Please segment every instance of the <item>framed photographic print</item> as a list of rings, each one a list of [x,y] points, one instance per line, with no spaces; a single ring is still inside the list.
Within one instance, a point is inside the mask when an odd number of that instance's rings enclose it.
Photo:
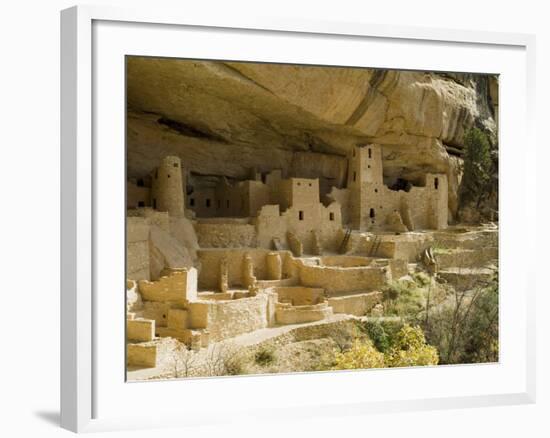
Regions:
[[[242,19],[240,23],[154,10],[140,12],[106,8],[75,7],[62,12],[62,426],[75,431],[200,424],[246,416],[269,419],[292,413],[293,417],[532,402],[534,398],[534,325],[532,267],[523,256],[534,245],[533,138],[533,36],[336,23]]]

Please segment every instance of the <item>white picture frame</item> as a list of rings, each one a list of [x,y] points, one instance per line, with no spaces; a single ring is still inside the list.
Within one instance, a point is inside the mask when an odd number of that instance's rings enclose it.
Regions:
[[[323,56],[336,56],[336,46],[343,44],[383,44],[401,51],[400,66],[380,58],[375,67],[434,69],[435,61],[408,58],[400,45],[441,54],[440,69],[472,70],[460,67],[470,52],[477,52],[479,71],[502,74],[515,81],[504,80],[500,119],[501,128],[501,266],[509,266],[514,252],[535,247],[535,215],[528,213],[536,207],[535,190],[535,143],[533,131],[535,39],[532,35],[377,25],[362,23],[321,22],[294,18],[285,19],[246,17],[229,21],[216,15],[200,16],[191,11],[137,10],[88,6],[79,6],[62,11],[61,20],[61,320],[61,427],[77,432],[211,423],[215,411],[217,422],[229,421],[237,415],[273,420],[282,413],[294,418],[376,412],[531,403],[535,401],[535,344],[534,275],[528,263],[517,261],[513,277],[501,271],[501,287],[513,289],[502,304],[501,314],[504,323],[513,321],[514,325],[502,332],[502,347],[511,346],[499,364],[415,369],[381,370],[375,375],[367,371],[305,375],[230,378],[156,383],[125,383],[123,379],[124,349],[118,342],[124,321],[123,293],[116,297],[120,271],[103,269],[107,257],[102,240],[119,242],[125,223],[107,229],[99,205],[118,206],[125,169],[120,167],[120,121],[124,119],[120,71],[121,54],[156,54],[160,56],[181,56],[176,48],[161,42],[171,32],[197,32],[211,39],[233,32],[237,51],[239,42],[270,37],[273,50],[263,61],[275,59],[278,45],[287,38],[329,41]],[[186,391],[197,395],[219,390],[220,406],[214,404],[205,412],[188,405],[167,409],[160,403],[149,408],[150,416],[137,413],[130,401],[143,392],[148,398],[166,394],[169,402],[173,385],[187,384]],[[207,58],[216,55],[218,49],[199,42],[188,56]],[[434,379],[433,388],[423,394],[413,387],[403,391],[412,376],[418,384]],[[221,407],[225,397],[240,392],[239,406],[225,412]],[[345,390],[368,380],[371,396],[355,395]],[[305,389],[287,406],[283,390],[297,385]],[[459,380],[455,388],[448,391],[436,383],[453,379],[471,379],[472,388]],[[227,54],[233,59],[258,60],[258,52],[251,43],[247,55]],[[509,143],[522,141],[524,153],[519,157],[509,157]],[[273,392],[269,400],[250,400],[255,388]],[[139,35],[146,28],[150,33],[141,53]],[[454,60],[445,55],[451,46],[462,54]],[[506,70],[490,67],[491,60],[504,65],[515,60]],[[118,347],[121,357],[111,362],[105,360]],[[286,60],[293,63],[301,59],[288,51]],[[386,392],[382,389],[390,380],[398,387]],[[101,90],[110,90],[110,102],[102,97]],[[105,154],[113,152],[116,156],[106,165]],[[112,150],[103,147],[112,133]],[[518,116],[513,125],[504,123],[512,118],[512,111]],[[120,248],[116,245],[111,257],[120,257]],[[107,59],[115,59],[116,68],[111,69]],[[115,293],[103,295],[110,284]],[[115,219],[123,217],[122,203]],[[114,405],[128,406],[128,410],[114,409]],[[519,224],[523,224],[521,237],[517,234]],[[105,190],[116,186],[108,196]],[[322,384],[328,391],[317,391]],[[347,64],[339,58],[334,63]],[[345,388],[340,395],[335,388]]]

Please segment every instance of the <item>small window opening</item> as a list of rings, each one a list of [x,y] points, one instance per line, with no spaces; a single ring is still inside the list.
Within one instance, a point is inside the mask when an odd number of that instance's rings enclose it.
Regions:
[[[299,182],[296,183],[298,184],[296,185],[301,186],[301,183]]]
[[[156,209],[157,207],[157,203],[156,198],[153,198],[153,208]]]
[[[179,168],[178,163],[174,163],[173,166],[173,167],[178,168],[178,166]]]
[[[211,205],[211,199],[207,198],[206,201],[206,207],[208,207],[208,209]]]
[[[144,187],[144,180],[142,179],[138,179],[137,182],[137,186],[140,187]]]
[[[299,220],[302,221],[304,220],[304,213],[303,211],[299,211]]]
[[[356,155],[356,151],[354,147],[352,156],[355,157]]]
[[[226,208],[229,208],[230,204],[230,201],[228,200],[226,200]]]
[[[371,167],[371,165],[366,166],[370,169]]]
[[[372,157],[372,151],[370,147],[368,150],[368,158],[371,159]]]
[[[439,184],[439,179],[436,177],[434,180],[434,186],[437,191]]]
[[[378,193],[378,189],[376,187],[374,190],[375,193]]]
[[[334,221],[334,214],[335,213],[331,212],[329,214],[329,219],[330,221]]]
[[[356,179],[356,172],[354,172],[353,175],[353,180],[355,183]]]
[[[217,203],[217,208],[220,209],[221,207],[221,200],[218,200]]]
[[[170,178],[171,177],[170,174],[167,174],[167,177]]]
[[[309,183],[309,187],[313,186],[312,185],[312,183]]]
[[[145,207],[145,202],[143,201],[139,201],[138,203],[138,207]]]
[[[370,218],[375,218],[375,210],[374,208],[370,208],[369,215]]]
[[[194,198],[190,198],[190,206],[195,206],[195,200]]]
[[[155,179],[158,179],[158,169],[156,169],[155,172]]]

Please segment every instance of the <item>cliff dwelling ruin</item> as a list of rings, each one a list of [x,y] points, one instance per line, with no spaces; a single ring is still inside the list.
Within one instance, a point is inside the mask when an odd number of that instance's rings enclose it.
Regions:
[[[491,129],[497,130],[493,111],[498,101],[491,77],[485,81],[486,104],[479,104],[480,79],[465,75],[451,78],[437,74],[360,69],[212,62],[130,57],[128,61],[127,244],[127,359],[129,380],[232,374],[209,372],[208,358],[223,344],[258,352],[263,344],[292,335],[297,343],[327,338],[327,333],[365,318],[386,318],[385,289],[392,284],[426,274],[430,280],[453,284],[487,277],[498,256],[496,221],[478,220],[465,226],[460,219],[460,186],[463,138],[468,127],[482,120]],[[195,372],[180,373],[178,365],[194,354]],[[445,242],[445,251],[436,251],[440,242]]]

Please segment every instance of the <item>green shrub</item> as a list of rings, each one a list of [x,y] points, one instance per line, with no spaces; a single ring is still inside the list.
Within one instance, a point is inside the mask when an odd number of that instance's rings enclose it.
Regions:
[[[415,317],[425,308],[426,302],[426,291],[415,282],[406,280],[399,280],[391,283],[383,290],[383,295],[385,314],[404,317]]]
[[[413,274],[413,277],[415,281],[420,287],[424,287],[430,285],[431,281],[430,277],[427,273],[423,272],[418,272]]]
[[[392,344],[398,331],[403,327],[403,321],[393,321],[369,320],[362,324],[362,330],[372,341],[377,349],[382,352],[386,352]]]
[[[373,368],[437,365],[439,360],[436,348],[427,344],[423,333],[420,327],[412,327],[406,324],[398,330],[390,344],[390,338],[381,325],[374,323],[370,328],[378,342],[387,350],[384,354],[376,346],[375,341],[368,339],[356,339],[350,349],[344,352],[336,351],[331,362],[332,369],[337,370],[362,369]]]
[[[437,365],[439,361],[438,353],[436,348],[427,344],[424,334],[419,326],[413,327],[407,324],[397,333],[394,343],[384,356],[385,363],[389,367],[426,366],[427,365]]]
[[[354,342],[352,347],[348,350],[344,352],[336,352],[335,354],[333,368],[331,369],[338,370],[364,369],[373,368],[380,368],[385,366],[384,359],[384,355],[376,349],[372,342],[368,339],[357,340]]]

